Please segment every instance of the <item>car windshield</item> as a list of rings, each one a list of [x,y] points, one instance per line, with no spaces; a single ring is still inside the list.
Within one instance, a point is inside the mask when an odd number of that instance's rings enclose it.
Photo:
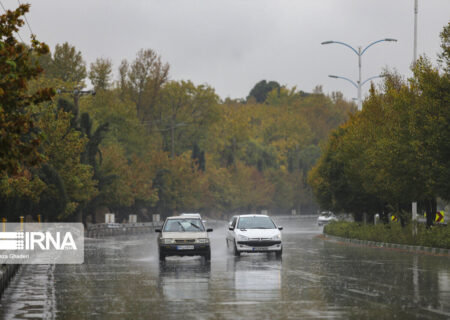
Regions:
[[[322,211],[321,216],[327,217],[331,217],[335,215],[334,214],[330,212],[323,212]]]
[[[272,220],[268,217],[259,217],[256,216],[252,217],[241,217],[239,220],[237,228],[240,229],[275,229],[276,227]]]
[[[190,219],[170,219],[165,223],[163,231],[166,232],[204,232],[205,230],[203,225],[200,219],[194,218]]]

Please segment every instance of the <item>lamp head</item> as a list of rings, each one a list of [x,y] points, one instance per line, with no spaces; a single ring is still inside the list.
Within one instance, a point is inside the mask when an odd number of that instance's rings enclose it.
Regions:
[[[325,41],[321,43],[322,45],[334,43],[334,41]]]
[[[393,42],[397,42],[397,39],[389,38],[385,38],[384,40],[386,41]]]
[[[333,78],[338,78],[338,76],[334,75],[328,75],[328,77]]]

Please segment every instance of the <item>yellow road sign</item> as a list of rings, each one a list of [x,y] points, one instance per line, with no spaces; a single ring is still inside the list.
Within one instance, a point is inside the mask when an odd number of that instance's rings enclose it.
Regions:
[[[435,222],[443,223],[444,221],[444,215],[445,215],[444,211],[439,211],[441,212],[437,212],[436,215]]]

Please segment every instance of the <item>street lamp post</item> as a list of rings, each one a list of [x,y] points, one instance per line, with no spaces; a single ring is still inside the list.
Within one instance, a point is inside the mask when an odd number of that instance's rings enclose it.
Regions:
[[[386,41],[389,42],[395,42],[398,40],[391,38],[386,38],[384,39],[378,40],[371,43],[364,48],[358,47],[358,50],[357,50],[348,44],[343,42],[337,41],[325,41],[321,43],[322,45],[331,44],[340,44],[345,46],[352,50],[358,57],[358,66],[359,72],[358,79],[357,83],[347,78],[338,76],[334,76],[330,75],[329,77],[333,78],[337,78],[346,80],[350,82],[357,88],[358,102],[358,110],[362,110],[362,98],[361,91],[362,85],[366,83],[366,82],[375,78],[382,77],[382,75],[379,75],[366,79],[363,83],[361,79],[362,76],[361,71],[361,67],[362,63],[361,61],[362,55],[366,52],[368,48],[378,43]]]

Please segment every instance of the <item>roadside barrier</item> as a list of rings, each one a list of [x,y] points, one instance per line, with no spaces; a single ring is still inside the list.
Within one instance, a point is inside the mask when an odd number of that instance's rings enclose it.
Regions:
[[[88,226],[85,232],[85,236],[88,238],[101,238],[110,236],[127,235],[141,234],[153,232],[157,228],[162,226],[163,222],[150,222],[146,223],[138,223],[120,224],[116,223],[106,224],[92,224]]]
[[[13,277],[16,273],[18,270],[20,266],[19,264],[4,264],[0,266],[0,298],[3,294],[3,293],[8,286]]]

